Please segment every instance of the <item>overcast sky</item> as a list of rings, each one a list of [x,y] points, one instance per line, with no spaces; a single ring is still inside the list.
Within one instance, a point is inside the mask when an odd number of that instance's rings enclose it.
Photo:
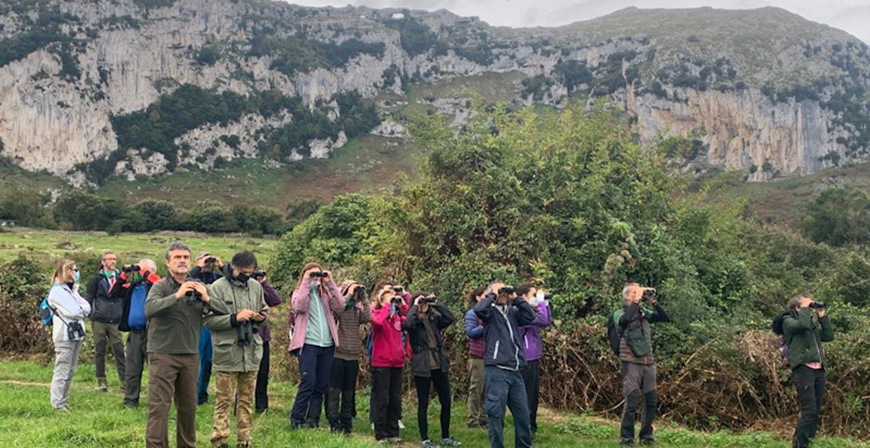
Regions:
[[[824,23],[844,30],[870,43],[870,0],[293,0],[289,2],[311,6],[345,6],[349,4],[376,7],[403,7],[415,9],[434,10],[444,8],[460,15],[475,15],[493,25],[517,26],[554,26],[597,17],[630,6],[645,8],[663,7],[678,8],[708,6],[733,9],[754,8],[766,6],[778,6],[799,14],[811,20]]]

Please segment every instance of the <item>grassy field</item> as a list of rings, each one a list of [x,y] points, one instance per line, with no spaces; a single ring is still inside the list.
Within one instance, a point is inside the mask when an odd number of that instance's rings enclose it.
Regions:
[[[210,251],[226,261],[239,251],[248,250],[254,251],[259,257],[262,263],[266,263],[277,241],[260,239],[243,236],[212,236],[201,234],[164,232],[149,234],[126,234],[110,235],[99,232],[74,232],[22,229],[15,229],[14,231],[0,232],[0,265],[17,257],[19,253],[28,252],[40,256],[54,258],[75,253],[93,254],[95,258],[104,251],[111,250],[119,254],[119,264],[135,262],[142,258],[152,258],[160,264],[166,249],[170,243],[180,240],[189,245],[195,254],[201,251]]]
[[[134,410],[123,409],[117,378],[109,375],[110,390],[108,394],[96,391],[93,365],[86,361],[80,364],[71,391],[70,406],[72,414],[55,413],[49,405],[49,388],[52,372],[48,359],[42,360],[5,360],[0,366],[0,447],[140,447],[144,445],[144,432],[147,414],[146,397],[142,397],[143,406]],[[360,420],[355,423],[355,434],[351,437],[333,435],[326,429],[290,431],[287,417],[295,392],[293,384],[274,380],[270,386],[270,411],[254,418],[254,446],[296,446],[361,448],[377,446],[367,421],[368,409],[368,390],[359,390],[357,403]],[[539,418],[539,429],[536,446],[592,448],[616,448],[617,423],[586,416],[553,413],[544,408]],[[699,433],[669,426],[665,423],[658,426],[656,435],[661,447],[726,447],[787,448],[791,443],[774,433]],[[458,397],[452,413],[452,435],[467,448],[486,448],[488,443],[485,430],[466,428],[463,397]],[[416,422],[416,403],[407,397],[404,402],[404,421],[408,428],[401,433],[407,447],[420,446]],[[210,404],[197,408],[197,446],[208,447],[213,408]],[[855,441],[821,438],[815,448],[858,448],[868,446]],[[437,414],[440,409],[436,400],[430,408],[430,433],[436,437],[440,431]],[[513,430],[511,420],[508,416],[506,439],[509,447],[513,446]],[[170,440],[174,440],[174,421],[170,427]],[[91,354],[81,356],[87,360]]]

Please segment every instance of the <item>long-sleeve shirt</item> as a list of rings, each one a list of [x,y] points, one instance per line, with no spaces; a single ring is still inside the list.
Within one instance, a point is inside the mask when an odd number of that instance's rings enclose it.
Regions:
[[[550,326],[552,322],[552,314],[548,302],[542,300],[537,303],[535,317],[533,321],[528,325],[519,328],[523,336],[523,342],[527,362],[537,360],[543,357],[542,340],[540,329],[545,328]]]
[[[372,311],[368,303],[356,302],[353,307],[346,306],[345,309],[335,314],[337,322],[337,326],[339,342],[335,352],[335,358],[350,361],[355,361],[359,359],[360,352],[362,351],[362,344],[359,332],[359,327],[364,324],[372,321]],[[350,293],[345,296],[345,302],[350,299]]]
[[[486,347],[485,338],[484,339],[485,333],[482,321],[476,315],[473,308],[471,308],[466,313],[464,321],[464,326],[466,335],[469,339],[469,353],[471,357],[483,359]]]
[[[149,322],[147,348],[147,353],[184,354],[198,354],[199,348],[200,329],[204,320],[204,313],[210,310],[207,304],[192,297],[183,297],[177,300],[175,295],[182,285],[173,278],[169,277],[161,280],[154,284],[147,295],[145,309],[146,316]]]

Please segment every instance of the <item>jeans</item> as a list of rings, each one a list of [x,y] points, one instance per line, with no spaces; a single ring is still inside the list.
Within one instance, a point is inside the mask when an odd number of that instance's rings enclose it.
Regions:
[[[402,367],[373,367],[372,372],[373,406],[374,410],[373,414],[375,427],[375,435],[376,441],[399,436],[398,420],[400,420],[402,388]]]
[[[539,360],[527,361],[527,366],[521,370],[526,389],[530,414],[530,423],[531,431],[533,435],[537,432],[537,416],[539,397],[539,383],[540,379],[539,366]]]
[[[796,387],[801,408],[801,415],[796,427],[793,439],[793,448],[805,448],[809,446],[810,442],[816,435],[820,420],[820,414],[825,391],[826,382],[824,369],[814,369],[801,365],[793,370],[793,380]]]
[[[645,365],[623,362],[621,366],[621,372],[625,404],[621,424],[620,435],[621,441],[634,441],[634,428],[637,417],[637,413],[642,392],[645,404],[642,418],[640,434],[641,440],[653,440],[653,429],[652,424],[654,420],[657,406],[656,383],[656,369],[654,365]]]
[[[326,414],[332,430],[347,433],[352,432],[352,420],[355,407],[355,390],[359,366],[359,362],[339,359],[335,359],[332,366],[332,370],[326,394]]]
[[[451,395],[448,374],[440,370],[431,370],[431,378],[414,376],[414,380],[417,388],[418,406],[418,424],[421,437],[421,440],[429,440],[428,427],[428,407],[430,395],[430,388],[433,384],[438,395],[441,406],[440,421],[442,438],[450,438]]]
[[[323,398],[328,382],[334,355],[334,346],[324,348],[306,344],[297,352],[301,378],[294,405],[291,412],[291,425],[295,427],[301,426],[318,427],[323,404]]]
[[[211,376],[213,351],[211,340],[211,334],[209,330],[201,326],[201,332],[199,348],[199,370],[197,390],[197,402],[200,404],[207,402],[209,396],[208,391]]]
[[[515,448],[530,448],[532,442],[527,397],[522,377],[520,372],[507,370],[494,366],[486,366],[485,370],[486,376],[486,396],[485,409],[489,419],[489,438],[491,448],[504,448],[504,423],[506,407],[510,409],[513,416],[515,428]]]

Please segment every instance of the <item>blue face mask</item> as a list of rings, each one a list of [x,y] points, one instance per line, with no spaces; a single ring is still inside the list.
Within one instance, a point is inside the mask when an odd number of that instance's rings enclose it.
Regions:
[[[77,283],[79,282],[80,278],[80,273],[79,271],[75,271],[73,278],[74,282]]]

